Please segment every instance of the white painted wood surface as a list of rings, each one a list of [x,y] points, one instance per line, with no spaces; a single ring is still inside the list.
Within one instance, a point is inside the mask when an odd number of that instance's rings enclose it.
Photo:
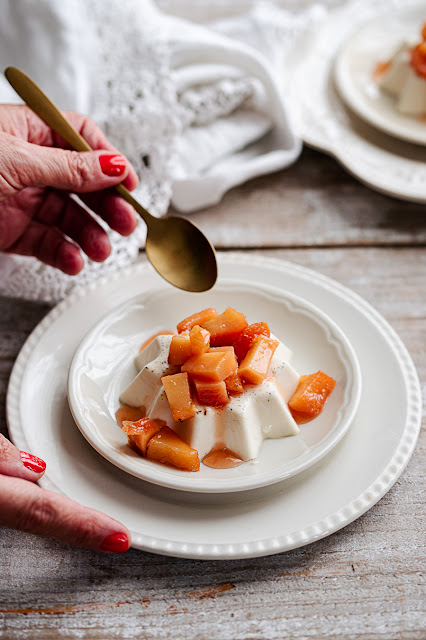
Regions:
[[[392,490],[363,517],[326,539],[297,550],[270,557],[250,560],[203,562],[162,557],[132,550],[120,558],[78,549],[53,541],[0,528],[0,639],[5,640],[76,638],[100,639],[267,640],[300,639],[424,640],[426,636],[425,535],[426,508],[425,473],[426,438],[423,431],[409,465]],[[229,193],[219,206],[192,216],[221,249],[237,249],[293,261],[317,270],[349,286],[375,306],[396,329],[412,355],[425,391],[426,373],[426,207],[403,203],[371,192],[347,175],[332,159],[307,149],[299,162],[287,172],[262,178]],[[0,429],[6,435],[4,404],[7,382],[13,362],[28,334],[49,310],[48,305],[4,299],[0,299]]]

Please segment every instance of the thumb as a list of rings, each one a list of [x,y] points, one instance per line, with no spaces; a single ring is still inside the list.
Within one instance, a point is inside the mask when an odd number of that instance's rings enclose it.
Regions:
[[[50,187],[80,193],[103,190],[123,181],[129,171],[129,166],[125,158],[119,154],[103,151],[79,152],[41,146],[23,141],[7,134],[2,134],[2,152],[0,160],[0,190],[0,196],[7,197],[26,187]],[[6,187],[7,192],[3,193]],[[6,141],[3,136],[7,137]]]

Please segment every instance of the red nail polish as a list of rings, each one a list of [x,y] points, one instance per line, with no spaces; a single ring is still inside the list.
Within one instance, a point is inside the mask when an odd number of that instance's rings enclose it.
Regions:
[[[126,166],[126,162],[123,156],[119,155],[114,155],[108,154],[99,156],[99,160],[102,172],[106,175],[110,177],[120,176],[125,172]]]
[[[129,546],[129,541],[127,535],[120,533],[110,535],[105,538],[100,546],[100,550],[102,551],[114,553],[122,553],[128,550]]]
[[[23,463],[26,468],[37,473],[41,473],[45,471],[46,467],[46,463],[38,457],[24,451],[20,451],[20,455]]]

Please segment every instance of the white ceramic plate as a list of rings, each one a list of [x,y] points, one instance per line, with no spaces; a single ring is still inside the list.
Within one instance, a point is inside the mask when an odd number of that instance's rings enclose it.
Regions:
[[[257,285],[264,283],[303,297],[324,312],[344,331],[355,351],[361,368],[363,387],[359,408],[349,432],[325,458],[307,471],[268,487],[223,495],[181,492],[147,483],[113,466],[91,447],[76,427],[68,406],[66,390],[68,372],[74,352],[89,329],[115,307],[154,288],[171,290],[147,264],[140,264],[81,289],[54,308],[31,334],[18,357],[11,376],[7,397],[7,415],[10,434],[16,445],[46,459],[47,469],[40,484],[107,513],[123,522],[132,531],[132,545],[137,548],[162,554],[201,559],[224,559],[262,556],[292,549],[324,537],[348,524],[370,508],[386,493],[403,471],[414,449],[420,425],[421,411],[420,385],[412,362],[403,344],[387,322],[364,300],[339,284],[315,272],[289,263],[235,254],[219,255],[219,284],[234,279]]]
[[[349,428],[359,402],[361,390],[361,377],[357,359],[347,339],[332,320],[312,305],[295,296],[267,286],[230,281],[218,285],[211,291],[197,295],[169,289],[143,294],[116,309],[94,327],[82,342],[73,359],[68,380],[68,396],[72,413],[81,432],[96,450],[113,464],[135,476],[161,486],[188,491],[212,493],[248,490],[277,482],[303,471],[318,461],[337,444]],[[142,343],[160,330],[174,330],[179,321],[202,308],[213,307],[221,311],[231,305],[245,314],[249,322],[266,321],[274,334],[293,351],[292,365],[301,373],[311,373],[320,369],[332,376],[337,383],[321,415],[313,421],[301,426],[297,436],[265,441],[258,459],[233,469],[215,470],[202,464],[198,473],[185,472],[141,458],[127,444],[127,438],[118,426],[114,416],[120,404],[118,398],[137,373],[133,360]]]
[[[426,8],[419,6],[406,10],[394,11],[368,22],[351,36],[337,55],[335,67],[336,86],[342,98],[358,115],[377,128],[391,135],[416,144],[426,145],[426,118],[404,116],[397,111],[395,98],[380,90],[372,75],[377,64],[390,59],[403,42],[420,41],[420,30],[426,18]]]
[[[327,13],[296,41],[285,61],[285,88],[292,119],[297,130],[304,142],[333,156],[353,175],[373,189],[398,198],[426,204],[426,148],[398,139],[385,133],[362,118],[341,99],[334,82],[334,66],[336,58],[347,42],[352,42],[353,34],[370,25],[385,24],[393,14],[401,21],[402,37],[410,26],[417,34],[424,15],[424,0],[375,0],[371,2],[352,0],[342,6]],[[387,37],[384,26],[380,42]],[[413,26],[417,15],[418,23]]]

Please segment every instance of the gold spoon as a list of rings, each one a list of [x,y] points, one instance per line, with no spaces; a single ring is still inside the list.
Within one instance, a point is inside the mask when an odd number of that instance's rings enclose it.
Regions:
[[[114,188],[127,202],[131,204],[147,225],[146,252],[148,258],[155,269],[169,283],[184,290],[196,292],[206,291],[213,286],[217,278],[217,264],[214,248],[199,228],[187,219],[176,216],[154,217],[137,201],[123,185],[119,184]],[[36,83],[20,70],[14,67],[8,67],[5,71],[6,78],[18,94],[33,111],[74,149],[78,151],[92,151],[91,147],[66,119]]]

